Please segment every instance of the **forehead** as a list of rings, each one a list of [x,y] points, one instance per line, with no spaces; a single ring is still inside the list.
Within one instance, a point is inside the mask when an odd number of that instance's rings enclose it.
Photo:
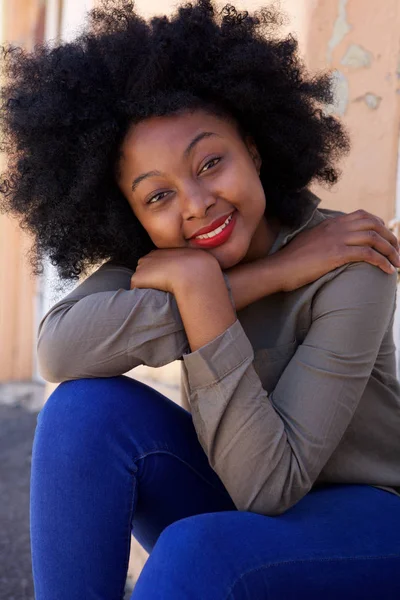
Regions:
[[[141,163],[143,158],[155,158],[166,154],[177,153],[182,154],[194,137],[204,131],[215,133],[222,137],[231,138],[238,135],[235,125],[227,120],[198,109],[197,111],[160,117],[152,117],[132,126],[127,133],[121,147],[122,159]]]

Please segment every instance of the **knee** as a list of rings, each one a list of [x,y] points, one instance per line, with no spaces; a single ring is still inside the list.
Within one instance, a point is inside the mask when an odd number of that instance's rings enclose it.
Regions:
[[[48,398],[38,416],[38,422],[57,426],[59,424],[65,426],[66,422],[79,418],[92,419],[98,418],[103,411],[107,411],[113,400],[116,401],[114,394],[118,385],[117,378],[99,378],[95,379],[80,379],[61,383]]]
[[[44,439],[46,446],[61,449],[63,446],[68,449],[68,455],[75,448],[77,453],[81,452],[83,446],[87,449],[91,439],[94,444],[104,440],[108,433],[122,421],[128,418],[128,408],[132,409],[132,404],[127,401],[128,391],[130,400],[134,399],[137,390],[135,381],[123,376],[111,378],[82,379],[61,383],[49,397],[38,416],[35,436],[37,445]]]
[[[163,531],[158,540],[153,551],[161,557],[168,556],[171,561],[181,565],[182,567],[196,564],[204,568],[220,559],[227,542],[226,536],[220,528],[224,529],[223,522],[223,516],[225,513],[220,512],[218,513],[209,513],[196,515],[182,519],[170,525]]]

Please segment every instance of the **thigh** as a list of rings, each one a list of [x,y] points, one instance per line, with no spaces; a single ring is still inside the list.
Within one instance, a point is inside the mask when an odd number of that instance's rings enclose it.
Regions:
[[[122,392],[128,394],[131,405],[130,416],[131,424],[130,431],[132,450],[133,469],[136,485],[132,524],[132,535],[150,553],[161,532],[168,526],[178,520],[203,513],[226,511],[236,511],[236,507],[218,476],[210,466],[206,455],[198,440],[191,414],[175,403],[149,386],[126,377],[120,377],[118,383]]]
[[[216,600],[250,600],[266,598],[270,600],[312,600],[346,598],[369,600],[380,598],[394,600],[400,597],[400,546],[398,532],[400,528],[400,499],[390,493],[367,486],[331,486],[312,491],[292,509],[277,517],[269,517],[247,512],[226,513],[201,515],[182,520],[169,527],[161,536],[144,568],[132,596],[132,600],[152,599],[199,600],[205,598]]]
[[[151,388],[127,377],[76,380],[60,384],[39,413],[32,452],[30,499],[30,533],[35,594],[42,599],[122,598],[126,578],[132,531],[147,550],[151,550],[162,530],[178,519],[201,513],[234,509],[231,499],[217,476],[209,466],[207,458],[200,445],[189,413]]]
[[[35,470],[35,490],[49,486],[42,480],[47,474],[57,476],[57,489],[62,489],[67,496],[73,494],[65,491],[73,486],[80,489],[88,488],[87,499],[91,502],[89,490],[95,491],[103,501],[96,506],[96,511],[106,519],[113,509],[118,515],[113,522],[121,521],[121,530],[129,517],[133,536],[150,552],[161,532],[174,521],[199,513],[236,510],[231,498],[217,475],[210,466],[207,457],[198,440],[190,413],[149,386],[125,376],[111,378],[83,379],[62,383],[50,397],[38,417],[35,456],[48,465],[46,471]],[[84,495],[82,491],[79,510],[84,510]],[[128,514],[126,508],[128,499],[133,500]],[[106,514],[103,505],[109,507]]]

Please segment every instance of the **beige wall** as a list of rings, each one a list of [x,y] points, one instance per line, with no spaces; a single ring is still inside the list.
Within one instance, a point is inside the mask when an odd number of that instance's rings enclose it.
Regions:
[[[33,373],[34,317],[34,306],[35,281],[31,275],[24,256],[28,246],[26,238],[14,222],[3,215],[0,218],[0,332],[1,348],[0,371],[0,382],[22,380],[31,380]]]
[[[25,255],[29,247],[29,241],[26,235],[20,230],[15,221],[1,214],[0,219],[0,337],[1,343],[0,382],[31,379],[33,375],[33,359],[35,316],[35,302],[36,280],[32,275]],[[41,0],[4,0],[2,7],[2,34],[7,41],[23,45],[29,48],[37,41],[43,39],[45,3]]]
[[[374,0],[320,0],[310,13],[311,26],[306,49],[307,62],[311,69],[335,68],[338,74],[338,110],[349,130],[352,141],[352,151],[343,165],[343,176],[335,191],[322,193],[326,204],[347,211],[362,207],[378,214],[388,222],[395,214],[397,160],[400,120],[400,0],[385,0],[381,2]]]

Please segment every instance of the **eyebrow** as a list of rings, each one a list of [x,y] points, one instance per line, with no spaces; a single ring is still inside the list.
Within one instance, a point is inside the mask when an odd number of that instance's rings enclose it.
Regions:
[[[203,139],[208,138],[212,136],[222,137],[217,134],[213,132],[201,132],[193,138],[185,150],[183,154],[186,159],[194,147],[198,143]],[[158,170],[154,170],[142,174],[133,180],[132,185],[132,191],[134,192],[138,185],[145,179],[151,177],[157,176],[161,176],[164,174]]]

